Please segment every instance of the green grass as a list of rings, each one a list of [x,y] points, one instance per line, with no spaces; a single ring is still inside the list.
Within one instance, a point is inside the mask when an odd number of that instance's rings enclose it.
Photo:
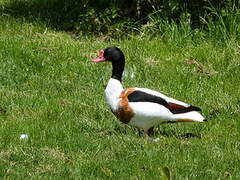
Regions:
[[[82,38],[74,39],[71,35],[51,29],[43,22],[36,21],[30,22],[20,18],[13,18],[7,14],[1,14],[0,19],[0,165],[0,177],[7,179],[21,179],[26,178],[41,179],[160,179],[166,176],[168,168],[172,179],[239,179],[240,145],[239,141],[240,123],[240,98],[239,85],[240,79],[239,42],[230,38],[223,44],[207,39],[188,36],[184,38],[177,36],[168,40],[159,36],[150,39],[146,36],[134,36],[129,39],[106,41],[100,38]],[[124,87],[145,87],[157,90],[176,98],[201,107],[209,122],[205,123],[163,125],[156,127],[154,137],[160,138],[159,143],[152,142],[139,135],[136,129],[122,124],[112,115],[104,100],[104,88],[110,76],[111,70],[111,64],[93,64],[88,61],[97,55],[96,51],[111,45],[119,46],[125,53],[127,61],[126,70],[135,73],[135,78],[124,77]],[[29,134],[29,141],[19,140],[20,134]]]

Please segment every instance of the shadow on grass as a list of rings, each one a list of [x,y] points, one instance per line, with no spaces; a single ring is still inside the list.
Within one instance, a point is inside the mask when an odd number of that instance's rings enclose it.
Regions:
[[[170,137],[174,137],[180,139],[184,139],[197,138],[201,139],[201,136],[202,135],[189,132],[182,134],[178,134],[177,132],[170,130],[167,131],[163,130],[155,130],[153,136],[159,136]],[[133,129],[131,130],[127,128],[117,127],[116,127],[112,130],[105,130],[99,131],[100,134],[108,136],[116,135],[120,134],[125,135],[134,132],[138,133],[139,137],[144,136],[142,131],[134,128],[134,131]]]
[[[124,0],[124,3],[120,3],[123,5],[115,8],[117,2],[113,1],[99,0],[67,0],[69,1],[61,0],[9,0],[4,3],[0,4],[0,14],[16,18],[24,19],[25,21],[30,22],[40,21],[44,23],[49,27],[58,30],[72,32],[79,31],[79,29],[86,31],[85,33],[95,30],[105,30],[98,27],[99,26],[110,26],[113,21],[118,21],[125,18],[124,16],[128,13],[126,9],[131,1]],[[120,8],[123,16],[120,16],[120,14],[112,12],[114,14],[99,14],[99,12],[103,12],[108,9],[116,9]],[[119,18],[113,18],[116,14]]]
[[[199,134],[195,134],[190,132],[189,134],[189,132],[182,134],[177,134],[176,132],[170,131],[159,131],[155,132],[155,135],[159,135],[167,137],[173,137],[181,139],[184,139],[197,138],[201,139],[201,135]]]
[[[48,25],[50,27],[59,30],[64,30],[68,31],[72,30],[74,26],[74,22],[76,21],[78,17],[81,12],[84,12],[85,5],[84,1],[80,0],[70,0],[66,1],[62,0],[9,0],[9,2],[4,4],[5,5],[0,6],[0,14],[1,14],[16,18],[22,18],[27,21],[32,22],[38,21],[42,21]]]

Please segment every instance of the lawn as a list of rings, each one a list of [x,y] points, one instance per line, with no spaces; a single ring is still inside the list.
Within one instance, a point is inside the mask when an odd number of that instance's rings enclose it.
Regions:
[[[172,179],[240,179],[240,144],[239,140],[240,124],[240,94],[239,89],[240,77],[239,42],[232,38],[223,43],[202,37],[189,36],[181,37],[181,32],[174,38],[150,37],[146,35],[134,35],[124,39],[116,40],[107,40],[103,37],[94,38],[76,37],[67,32],[55,30],[42,21],[32,21],[2,13],[0,17],[0,173],[1,179],[137,179],[169,179],[168,171]],[[124,87],[145,87],[160,91],[167,95],[192,104],[202,108],[204,116],[209,120],[205,123],[185,123],[160,125],[156,127],[154,137],[159,138],[160,142],[154,142],[139,134],[137,129],[124,125],[115,118],[107,106],[104,99],[104,89],[111,73],[111,65],[106,63],[98,64],[91,63],[90,59],[96,56],[98,50],[112,45],[120,47],[124,51],[126,58],[126,71],[123,81]],[[20,134],[27,134],[29,139],[20,139]],[[4,7],[6,1],[0,1],[0,8]]]

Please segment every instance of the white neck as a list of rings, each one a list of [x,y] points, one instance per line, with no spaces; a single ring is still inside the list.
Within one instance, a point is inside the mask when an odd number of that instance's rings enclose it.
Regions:
[[[118,107],[119,99],[120,96],[122,91],[123,91],[123,87],[120,81],[113,78],[112,77],[109,81],[105,90],[105,97],[108,104],[114,112],[116,111]]]

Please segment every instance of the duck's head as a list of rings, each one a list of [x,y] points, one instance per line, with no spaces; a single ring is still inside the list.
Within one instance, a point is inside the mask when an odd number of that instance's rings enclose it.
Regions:
[[[123,53],[119,48],[115,47],[108,47],[104,49],[99,51],[99,57],[96,58],[91,60],[93,62],[97,63],[106,61],[111,62],[112,62],[112,78],[116,79],[120,81],[121,81],[123,71],[124,71],[125,62],[125,58]]]
[[[108,47],[104,49],[99,51],[99,57],[91,60],[93,62],[97,63],[105,61],[109,61],[115,63],[124,61],[125,63],[125,60],[123,52],[117,47]]]

